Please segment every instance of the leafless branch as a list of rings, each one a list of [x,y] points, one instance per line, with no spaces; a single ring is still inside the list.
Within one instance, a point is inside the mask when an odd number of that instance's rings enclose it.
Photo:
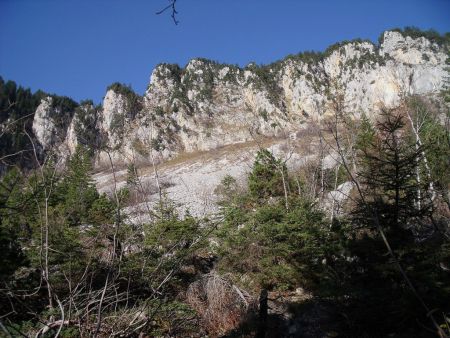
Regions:
[[[170,4],[165,7],[161,10],[155,13],[158,15],[170,10],[171,12],[171,16],[175,25],[178,25],[179,21],[175,18],[178,13],[176,9],[176,4],[177,0],[169,0],[170,2]]]

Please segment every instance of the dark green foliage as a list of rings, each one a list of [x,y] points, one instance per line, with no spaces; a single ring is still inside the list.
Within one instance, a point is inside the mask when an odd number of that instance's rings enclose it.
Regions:
[[[89,208],[88,213],[88,220],[93,224],[99,225],[106,224],[112,224],[114,219],[115,211],[115,206],[106,194],[103,194],[98,196],[92,203]]]
[[[426,214],[430,205],[424,195],[420,208],[417,207],[417,188],[426,191],[426,182],[417,182],[415,174],[417,162],[422,161],[423,148],[409,144],[401,134],[405,125],[402,116],[385,111],[377,125],[377,135],[368,125],[367,121],[363,121],[363,128],[359,143],[362,153],[360,166],[364,169],[359,173],[362,182],[367,188],[367,198],[362,203],[360,211],[365,216],[359,221],[363,222],[371,207],[378,212],[381,224],[387,228],[396,229],[407,224],[411,218]],[[370,218],[368,223],[373,224]]]
[[[321,262],[327,257],[328,242],[327,228],[324,221],[324,215],[315,208],[313,204],[294,194],[289,193],[289,210],[287,210],[284,201],[279,197],[284,195],[283,185],[280,170],[283,170],[287,181],[287,170],[282,162],[274,158],[272,154],[265,149],[259,151],[248,179],[248,194],[238,188],[236,180],[229,176],[225,177],[218,192],[223,196],[223,209],[224,221],[217,234],[221,240],[219,268],[224,272],[231,272],[239,276],[247,275],[250,288],[291,289],[297,287],[300,280],[304,286],[313,288],[318,285],[321,276],[325,278],[325,269]]]
[[[161,135],[158,134],[157,138],[152,139],[151,142],[151,146],[154,150],[160,152],[158,151],[163,151],[165,148],[164,141]]]
[[[323,52],[313,51],[306,51],[293,55],[289,55],[283,60],[293,60],[299,62],[303,62],[308,64],[317,63],[323,60],[324,58],[324,54]]]
[[[184,303],[188,285],[210,272],[227,274],[227,278],[251,294],[258,294],[262,288],[277,291],[303,288],[315,296],[309,301],[325,300],[334,307],[329,321],[339,322],[333,335],[345,337],[425,337],[434,335],[429,318],[387,251],[374,220],[378,220],[399,262],[413,282],[418,294],[435,314],[439,324],[444,324],[443,314],[449,314],[450,294],[450,244],[445,234],[449,212],[441,202],[448,193],[449,138],[447,128],[418,101],[409,102],[422,123],[420,133],[422,145],[418,145],[403,117],[387,111],[376,124],[364,116],[357,123],[355,173],[362,195],[351,192],[350,213],[334,215],[332,222],[319,208],[319,204],[302,195],[303,187],[287,169],[285,163],[266,150],[259,151],[245,186],[229,175],[215,191],[222,197],[220,216],[215,223],[191,217],[188,212],[180,218],[176,206],[163,195],[154,208],[148,211],[149,223],[129,223],[123,211],[139,184],[138,172],[134,165],[128,166],[127,185],[115,193],[116,201],[98,193],[91,177],[91,150],[97,143],[95,127],[98,111],[91,102],[84,102],[78,107],[68,99],[56,99],[55,109],[68,112],[74,110],[79,147],[64,169],[59,169],[50,157],[41,170],[23,172],[17,169],[7,170],[0,183],[0,313],[6,314],[5,325],[15,336],[17,329],[34,336],[43,323],[62,318],[56,301],[60,299],[68,315],[72,297],[83,306],[70,310],[75,322],[63,327],[60,336],[76,336],[80,325],[93,336],[92,327],[97,318],[95,308],[106,282],[101,334],[109,335],[108,328],[126,327],[136,318],[146,314],[148,321],[139,332],[152,336],[189,336],[202,331],[195,312]],[[1,107],[7,107],[7,114],[1,116],[3,122],[11,116],[21,117],[22,112],[5,105],[5,98],[19,96],[25,111],[35,104],[32,99],[44,94],[17,89],[14,83],[1,82]],[[169,136],[177,127],[163,108],[157,108],[152,123]],[[258,81],[268,87],[280,70],[275,65],[265,68],[255,66]],[[333,186],[326,181],[342,183],[351,176],[341,166],[340,170],[325,172],[325,188]],[[43,261],[48,247],[49,280],[53,294],[53,308],[49,307]],[[151,146],[158,151],[171,144],[159,133]],[[112,89],[124,95],[135,95],[120,85],[112,85]],[[429,188],[430,179],[437,192],[436,202],[431,203]],[[183,70],[169,66],[172,75],[181,79]],[[432,172],[427,176],[423,162],[425,154]],[[213,89],[215,77],[206,77],[206,83]],[[288,307],[302,306],[305,302],[297,300]],[[121,124],[131,116],[121,115],[117,123]],[[46,335],[56,335],[58,329],[52,328]],[[185,88],[180,85],[180,95],[185,95]],[[207,67],[221,67],[204,61]],[[30,296],[18,296],[24,289]],[[268,112],[259,112],[266,121]],[[314,308],[320,317],[322,307]],[[135,317],[138,306],[144,309]],[[305,173],[303,183],[312,175]],[[129,330],[122,336],[134,336]],[[211,92],[200,93],[205,99]],[[417,192],[420,187],[420,206]],[[48,232],[48,246],[44,242]],[[423,178],[418,182],[417,173]]]
[[[17,234],[14,233],[12,229],[8,229],[2,225],[0,228],[0,249],[2,253],[0,260],[0,280],[6,280],[11,277],[18,267],[24,265],[25,259],[18,241]]]
[[[107,87],[107,91],[112,90],[117,94],[121,95],[125,98],[126,102],[126,113],[124,118],[130,119],[134,119],[137,114],[142,110],[142,97],[135,93],[130,85],[126,85],[116,82]],[[119,121],[113,124],[115,129],[119,128]]]
[[[137,186],[139,181],[138,179],[138,175],[136,166],[132,163],[130,163],[127,167],[127,185],[131,187],[133,187]]]
[[[237,181],[234,177],[230,175],[226,175],[222,180],[220,185],[217,186],[214,192],[219,196],[221,200],[220,204],[227,205],[225,204],[231,203],[233,198],[238,195],[239,191],[240,191],[238,182]]]
[[[340,257],[335,258],[334,266],[338,283],[331,294],[340,303],[341,311],[345,313],[347,329],[357,336],[384,336],[391,334],[400,337],[418,336],[433,337],[418,322],[422,323],[433,330],[425,312],[391,259],[386,253],[386,247],[378,236],[374,233],[348,229],[347,234],[353,236],[345,244],[347,259]],[[398,257],[418,291],[427,304],[443,311],[448,311],[448,300],[450,296],[448,285],[448,278],[437,266],[441,249],[439,244],[430,242],[414,243],[406,236],[403,240],[403,249],[395,251]]]
[[[117,82],[115,82],[107,87],[107,91],[112,90],[116,93],[119,94],[120,94],[126,97],[131,97],[137,94],[133,91],[133,90],[130,85],[125,85],[121,83]]]
[[[196,108],[196,100],[202,100],[207,101],[212,100],[215,83],[215,76],[222,68],[227,67],[230,69],[224,79],[224,80],[235,84],[239,67],[234,65],[222,64],[214,61],[201,58],[194,59],[201,62],[203,74],[199,75],[188,71],[174,64],[164,64],[158,65],[156,75],[162,78],[167,78],[172,79],[175,85],[170,100],[172,104],[178,100],[178,104],[173,105],[173,111],[176,112],[180,109],[179,104],[183,105],[189,114],[193,114]],[[191,102],[187,96],[187,92],[195,86],[194,82],[200,85],[198,97]],[[168,70],[169,74],[166,72],[162,73],[162,69]]]
[[[232,177],[226,177],[217,192],[224,196],[222,206],[224,221],[218,232],[220,241],[218,267],[222,273],[232,273],[236,282],[257,293],[260,288],[277,289],[293,289],[299,285],[313,292],[316,297],[325,297],[343,319],[336,330],[342,336],[431,336],[424,326],[434,330],[422,306],[390,256],[374,222],[379,221],[395,255],[413,283],[419,295],[430,308],[436,308],[441,313],[449,313],[450,278],[445,269],[450,263],[449,241],[442,233],[430,230],[433,226],[427,180],[423,174],[421,184],[416,180],[417,164],[422,162],[422,151],[430,152],[431,163],[436,163],[431,151],[442,161],[441,155],[426,144],[418,147],[411,141],[402,117],[387,110],[375,125],[364,116],[359,125],[360,132],[356,139],[358,166],[361,170],[356,174],[361,185],[362,199],[358,200],[350,215],[336,217],[330,227],[323,215],[309,202],[289,192],[289,210],[282,201],[282,190],[273,188],[282,186],[276,169],[281,164],[266,152],[259,154],[249,178],[248,193],[243,192]],[[421,188],[421,205],[417,203],[417,188]],[[444,323],[444,316],[437,315],[437,322]]]
[[[182,69],[178,64],[174,64],[162,63],[156,66],[157,71],[159,71],[161,68],[168,69],[170,74],[170,77],[175,79],[179,82],[181,78],[183,70]],[[159,77],[164,77],[167,75],[160,72],[158,72],[155,74]]]
[[[62,112],[73,112],[78,105],[79,104],[70,98],[65,96],[49,95],[53,98],[51,107],[58,110]]]
[[[63,200],[62,208],[67,219],[71,225],[78,225],[84,223],[89,222],[89,210],[93,204],[99,197],[90,175],[92,168],[88,151],[79,146],[69,161],[67,171],[59,187]]]
[[[163,108],[159,106],[155,108],[155,114],[159,116],[159,117],[163,117],[165,114],[165,112]]]
[[[44,98],[51,97],[54,112],[51,117],[56,126],[65,130],[70,122],[78,103],[67,97],[63,97],[38,91],[33,94],[30,90],[16,85],[13,81],[4,81],[0,76],[0,124],[3,124],[4,131],[0,137],[0,157],[3,163],[9,165],[19,165],[24,168],[31,168],[35,162],[31,140],[26,134],[30,135],[31,139],[35,142],[32,127],[33,120],[36,109]]]
[[[3,290],[11,289],[12,293],[0,293],[0,312],[10,313],[12,305],[16,312],[11,313],[11,318],[18,323],[25,320],[24,324],[7,326],[29,330],[37,324],[33,312],[39,313],[46,321],[50,315],[55,315],[54,310],[46,311],[48,300],[42,280],[44,261],[45,238],[48,238],[48,261],[51,271],[49,279],[53,292],[64,299],[69,294],[68,283],[75,285],[88,273],[95,279],[96,269],[100,256],[92,253],[102,247],[95,234],[97,230],[95,225],[111,223],[114,206],[105,195],[99,196],[90,177],[90,161],[87,152],[80,147],[69,162],[67,170],[60,173],[55,170],[54,164],[49,160],[42,170],[32,171],[26,174],[16,169],[8,171],[0,183],[0,244],[3,253],[2,257],[0,281]],[[13,294],[18,290],[33,290],[25,302]],[[85,230],[76,226],[89,221]],[[29,326],[28,320],[32,320],[33,325]]]
[[[403,29],[399,28],[390,29],[390,31],[395,31],[401,33],[404,37],[408,36],[415,39],[423,37],[437,44],[442,46],[450,44],[450,34],[448,33],[442,35],[438,32],[432,29],[428,30],[422,30],[419,28],[412,26],[407,26]],[[384,33],[382,33],[379,38],[378,41],[380,45],[383,43]]]
[[[420,97],[411,97],[408,101],[408,109],[414,113],[413,120],[418,119],[422,123],[419,131],[421,143],[425,149],[424,156],[425,154],[431,173],[431,179],[434,183],[437,190],[445,197],[450,185],[450,173],[448,169],[450,165],[450,137],[448,121],[450,121],[450,111],[440,112],[433,111]],[[426,168],[420,168],[424,171],[423,175],[427,176]],[[442,122],[442,118],[446,121],[444,125]],[[416,142],[414,137],[412,142]]]
[[[184,75],[182,84],[184,93],[187,93],[191,89],[193,89],[194,83],[200,83],[199,93],[197,97],[193,100],[208,101],[212,100],[215,83],[214,75],[215,75],[217,64],[212,61],[210,61],[203,59],[195,59],[202,62],[202,73],[203,74],[199,75],[193,72],[185,72]],[[192,102],[191,104],[196,104],[196,102]]]
[[[278,62],[268,65],[259,66],[253,63],[252,63],[245,68],[253,72],[255,76],[249,80],[255,85],[257,90],[265,90],[268,95],[272,103],[277,104],[281,104],[282,89],[279,85],[277,80],[279,70],[281,66],[281,62]]]
[[[162,209],[160,207],[159,210],[162,214],[161,220],[156,223],[149,226],[146,232],[145,239],[145,244],[148,248],[152,248],[154,255],[163,255],[171,251],[182,257],[186,254],[184,250],[176,250],[177,248],[182,249],[188,249],[193,242],[198,237],[200,229],[198,221],[191,217],[180,219],[171,205],[164,205]]]
[[[68,97],[64,96],[60,96],[53,94],[48,95],[51,99],[51,108],[52,108],[50,117],[53,121],[56,127],[62,131],[66,131],[74,115],[76,109],[79,105],[75,101]]]
[[[360,119],[359,132],[357,135],[356,142],[356,148],[359,150],[364,151],[364,150],[369,148],[371,144],[375,141],[375,136],[376,132],[374,127],[371,122],[365,114],[363,114]]]
[[[6,127],[0,138],[0,158],[8,164],[19,164],[24,166],[30,163],[32,145],[24,132],[25,129],[32,136],[31,127],[34,113],[41,100],[35,95],[33,95],[29,89],[25,89],[17,86],[15,82],[11,81],[5,82],[0,76],[0,123]],[[12,154],[18,154],[11,157],[4,157]]]
[[[326,57],[330,56],[333,52],[340,49],[344,46],[351,43],[355,43],[359,44],[364,42],[368,42],[372,44],[373,43],[369,40],[355,39],[353,40],[344,40],[340,42],[334,44],[330,46],[326,49],[324,53],[324,57]]]
[[[18,169],[14,168],[7,172],[0,183],[0,248],[1,252],[0,265],[0,281],[4,281],[11,277],[17,268],[25,264],[26,258],[22,251],[20,244],[19,237],[21,233],[20,228],[20,224],[16,218],[26,206],[25,202],[20,194],[20,188],[23,183],[23,179]]]
[[[177,293],[186,289],[187,285],[195,276],[182,271],[182,267],[190,263],[198,250],[205,247],[204,234],[210,231],[208,223],[201,225],[199,221],[187,214],[184,219],[180,218],[172,201],[164,197],[153,210],[156,220],[152,223],[142,225],[143,229],[141,236],[136,237],[134,244],[140,248],[125,256],[122,264],[123,273],[131,278],[131,289],[136,291],[136,297],[144,299],[146,294],[151,294],[154,289],[164,285],[160,290],[166,294],[165,302],[175,301]],[[166,284],[165,278],[169,275],[173,275]]]
[[[102,146],[101,145],[100,131],[97,127],[98,118],[101,110],[101,106],[94,106],[93,101],[82,101],[79,106],[75,110],[74,116],[75,122],[74,127],[77,139],[80,144],[92,150],[97,149]]]
[[[403,337],[413,334],[414,330],[418,330],[424,334],[423,328],[414,323],[418,321],[429,325],[426,312],[400,272],[392,257],[386,254],[387,248],[380,235],[379,228],[383,229],[395,256],[411,279],[418,293],[426,304],[448,312],[449,288],[443,285],[449,285],[449,276],[438,266],[449,259],[448,241],[441,233],[431,230],[434,226],[431,216],[431,204],[426,175],[422,175],[422,182],[416,181],[417,165],[423,162],[423,153],[432,150],[425,146],[417,146],[409,141],[407,131],[402,116],[392,112],[385,112],[374,128],[367,119],[363,119],[361,131],[358,140],[361,191],[362,195],[353,211],[351,221],[353,225],[347,246],[350,257],[358,257],[344,266],[342,279],[345,292],[351,296],[347,307],[353,323],[360,331],[383,336],[390,332],[395,332]],[[374,304],[369,309],[365,304]],[[417,192],[421,192],[420,199]]]
[[[327,236],[323,215],[314,208],[310,203],[296,199],[292,201],[289,211],[285,209],[284,204],[280,202],[270,205],[258,206],[243,198],[239,203],[224,209],[225,219],[223,227],[220,229],[219,236],[222,240],[220,251],[221,259],[219,267],[223,272],[232,272],[238,276],[246,275],[249,280],[247,287],[253,288],[284,289],[292,289],[298,286],[301,280],[304,287],[317,287],[321,277],[325,270],[321,262],[327,255]]]
[[[259,114],[263,119],[266,123],[268,120],[268,114],[267,110],[263,109],[264,110],[259,110]]]
[[[391,58],[388,54],[387,54],[383,56],[376,52],[372,52],[366,51],[363,53],[359,56],[360,57],[356,56],[347,62],[345,66],[348,67],[352,68],[357,66],[360,70],[361,69],[365,66],[363,65],[371,66],[378,65],[383,66],[387,63],[385,62]]]
[[[268,150],[264,149],[258,152],[251,172],[248,179],[248,183],[250,195],[259,199],[266,199],[270,197],[276,197],[283,196],[284,192],[283,183],[283,173],[287,182],[287,171],[285,166],[280,159],[276,159]]]
[[[5,82],[0,76],[0,123],[2,123],[8,118],[17,119],[25,116],[29,114],[33,114],[40,101],[37,95],[33,95],[29,89],[25,89],[21,87],[17,87],[16,83],[12,81]]]

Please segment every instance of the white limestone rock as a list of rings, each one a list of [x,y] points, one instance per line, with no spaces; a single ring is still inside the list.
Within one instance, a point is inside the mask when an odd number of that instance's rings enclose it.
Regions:
[[[173,157],[183,152],[207,151],[228,145],[250,141],[260,134],[268,137],[295,134],[305,122],[320,122],[334,113],[329,94],[344,96],[344,113],[356,118],[363,113],[374,119],[383,107],[392,108],[399,104],[402,97],[412,94],[434,95],[440,91],[448,74],[445,62],[447,57],[444,48],[424,38],[404,37],[400,32],[384,32],[382,45],[378,47],[367,41],[346,43],[335,47],[324,56],[313,60],[297,57],[293,57],[262,68],[252,64],[242,69],[231,65],[223,65],[203,59],[192,59],[184,69],[176,65],[163,64],[156,67],[150,78],[150,83],[142,99],[142,107],[139,112],[130,114],[130,106],[126,96],[111,90],[106,93],[98,126],[113,157],[123,162],[138,158],[143,161],[148,161],[150,151],[160,160]],[[37,111],[33,127],[43,147],[51,147],[56,141],[54,135],[59,132],[48,115],[51,104],[45,99]],[[71,123],[68,132],[67,142],[71,149],[75,146],[75,132]],[[98,157],[107,160],[104,153]]]
[[[36,138],[44,150],[48,150],[57,140],[58,131],[52,117],[55,113],[52,107],[52,103],[53,101],[52,97],[46,97],[41,100],[41,102],[36,110],[33,121],[32,128],[34,134]]]

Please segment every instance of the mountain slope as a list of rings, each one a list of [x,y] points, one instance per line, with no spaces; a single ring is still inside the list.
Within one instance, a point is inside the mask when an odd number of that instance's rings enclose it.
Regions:
[[[150,149],[156,150],[154,156],[167,159],[183,152],[206,151],[235,143],[253,141],[256,134],[271,137],[295,133],[302,123],[325,120],[333,114],[333,98],[342,97],[344,111],[348,114],[357,117],[364,113],[368,116],[375,116],[382,107],[395,107],[404,96],[418,94],[432,95],[438,93],[443,87],[447,76],[446,65],[448,45],[433,42],[424,37],[411,37],[397,31],[386,31],[379,47],[368,41],[343,42],[330,47],[323,53],[303,53],[266,66],[251,64],[244,68],[220,64],[204,59],[193,59],[183,69],[176,65],[161,64],[152,72],[148,89],[142,98],[126,87],[115,84],[108,89],[101,109],[94,110],[90,105],[83,110],[90,110],[88,121],[81,119],[76,112],[67,132],[59,134],[68,136],[61,142],[66,153],[72,153],[77,143],[83,143],[83,138],[77,130],[89,130],[97,136],[92,145],[99,150],[106,147],[116,160],[127,162],[135,160],[148,161]],[[55,142],[42,136],[42,129],[50,128],[38,115],[32,127],[44,149]],[[107,155],[102,151],[97,151],[98,164],[107,162]],[[45,100],[37,110],[45,110]]]

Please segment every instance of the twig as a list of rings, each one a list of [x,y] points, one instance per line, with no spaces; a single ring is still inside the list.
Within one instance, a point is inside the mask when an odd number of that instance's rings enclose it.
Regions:
[[[170,9],[171,9],[171,16],[175,25],[178,25],[179,21],[175,18],[178,13],[176,9],[176,4],[177,0],[170,0],[171,3],[167,6],[165,7],[161,10],[155,13],[158,15],[159,15],[165,12]]]

